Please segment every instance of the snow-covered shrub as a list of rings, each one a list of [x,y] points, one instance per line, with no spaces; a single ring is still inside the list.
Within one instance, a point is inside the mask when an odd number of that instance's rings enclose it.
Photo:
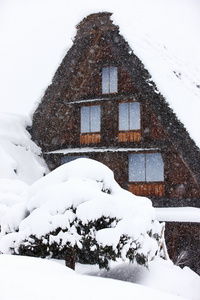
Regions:
[[[13,228],[11,224],[3,223],[1,231],[5,233],[0,242],[0,250],[5,253],[12,251],[10,253],[43,257],[65,258],[68,265],[70,260],[69,254],[74,256],[76,252],[76,260],[85,263],[97,263],[100,267],[109,268],[109,261],[119,258],[136,262],[143,265],[148,265],[148,261],[160,254],[161,243],[163,242],[161,233],[163,226],[155,220],[155,213],[150,200],[146,198],[135,196],[119,187],[114,179],[113,172],[101,163],[90,159],[82,158],[66,164],[58,168],[46,176],[34,183],[29,189],[26,206],[26,217],[18,224],[18,228],[11,232],[6,234],[4,227]]]

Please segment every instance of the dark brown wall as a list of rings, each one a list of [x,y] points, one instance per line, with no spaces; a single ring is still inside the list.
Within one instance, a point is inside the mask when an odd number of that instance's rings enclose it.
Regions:
[[[167,245],[169,255],[173,262],[181,267],[188,266],[200,275],[200,223],[176,222],[166,222],[165,237]],[[183,254],[182,260],[181,258],[181,254]]]

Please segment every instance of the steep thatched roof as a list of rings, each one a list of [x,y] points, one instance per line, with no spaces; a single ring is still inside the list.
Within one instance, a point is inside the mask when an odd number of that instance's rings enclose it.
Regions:
[[[44,96],[33,117],[32,136],[40,145],[40,132],[51,126],[52,115],[58,115],[64,113],[66,104],[71,102],[80,100],[80,94],[77,86],[83,85],[86,79],[82,77],[80,70],[80,65],[88,68],[98,59],[99,47],[104,42],[108,43],[118,63],[123,63],[123,65],[129,72],[134,83],[134,95],[136,99],[141,102],[146,101],[170,138],[170,141],[184,161],[194,173],[197,180],[200,182],[200,154],[199,149],[191,138],[184,126],[178,119],[176,115],[169,106],[165,98],[159,92],[155,84],[151,79],[151,76],[142,63],[134,53],[125,39],[120,35],[118,26],[114,25],[111,19],[111,13],[104,12],[90,15],[77,25],[77,33],[73,45],[64,58]],[[67,116],[65,120],[61,117],[60,122],[68,123]],[[76,83],[73,75],[76,74]],[[78,79],[80,84],[77,84]],[[100,97],[104,97],[102,94]]]

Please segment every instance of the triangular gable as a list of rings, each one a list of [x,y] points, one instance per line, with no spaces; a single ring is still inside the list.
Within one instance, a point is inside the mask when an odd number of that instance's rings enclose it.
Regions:
[[[195,175],[197,182],[200,182],[200,159],[199,150],[189,135],[184,127],[170,108],[162,95],[161,95],[152,81],[150,75],[141,62],[134,54],[128,44],[119,33],[119,28],[113,24],[110,18],[110,12],[91,15],[83,20],[77,27],[78,30],[73,45],[63,60],[34,115],[33,120],[32,135],[34,140],[38,141],[44,150],[50,150],[55,149],[60,145],[64,145],[61,141],[67,139],[69,144],[78,137],[67,135],[67,131],[70,133],[75,125],[74,121],[77,117],[75,110],[71,115],[66,107],[72,103],[89,99],[105,99],[105,95],[99,92],[101,88],[100,71],[101,62],[115,62],[121,67],[120,76],[124,78],[125,85],[121,89],[120,96],[116,94],[116,98],[125,95],[132,95],[138,101],[144,104],[150,112],[156,129],[155,138],[158,131],[163,132],[165,137],[169,139],[168,143],[174,147],[182,159],[184,164],[188,166]],[[55,143],[51,144],[54,139]]]

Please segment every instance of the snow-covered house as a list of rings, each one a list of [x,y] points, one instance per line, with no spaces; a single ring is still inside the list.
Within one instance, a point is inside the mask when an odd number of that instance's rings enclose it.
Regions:
[[[113,24],[110,13],[105,12],[90,15],[77,25],[77,33],[73,45],[64,58],[55,75],[51,84],[47,89],[42,100],[34,114],[31,132],[33,140],[41,147],[49,167],[52,170],[62,164],[70,161],[79,157],[88,157],[100,161],[113,170],[117,181],[121,186],[137,195],[148,196],[156,207],[167,207],[200,206],[200,151],[185,128],[159,91],[148,72],[125,40],[119,33],[119,27]],[[196,250],[200,242],[199,235],[199,223],[190,223],[186,224],[187,230],[183,229],[183,233],[188,231]],[[171,250],[174,246],[173,238],[177,240],[177,226],[182,226],[181,223],[175,223],[170,228]]]

